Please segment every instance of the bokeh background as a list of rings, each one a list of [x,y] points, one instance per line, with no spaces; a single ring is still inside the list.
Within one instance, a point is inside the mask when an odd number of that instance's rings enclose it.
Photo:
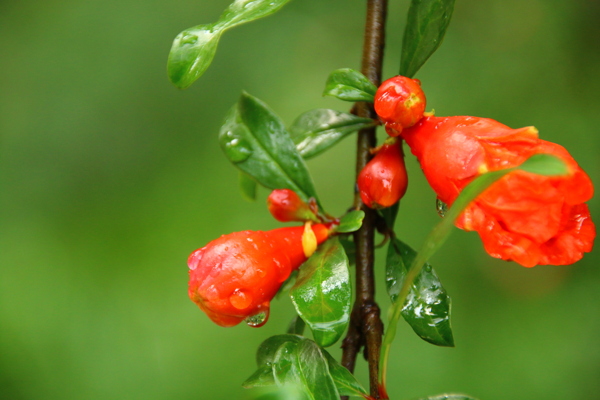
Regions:
[[[203,78],[186,91],[176,90],[166,79],[166,59],[173,37],[187,27],[216,20],[230,0],[45,0],[1,0],[0,5],[0,245],[0,398],[13,400],[82,399],[249,399],[240,383],[254,371],[254,351],[264,338],[284,331],[294,311],[286,296],[274,302],[271,320],[261,330],[242,326],[226,329],[213,325],[187,297],[187,254],[220,235],[237,230],[278,228],[265,208],[266,189],[253,204],[242,199],[237,188],[237,173],[220,152],[216,137],[223,117],[243,89],[266,102],[289,124],[299,113],[321,106],[347,111],[349,104],[320,96],[329,71],[343,67],[360,68],[364,12],[363,0],[292,1],[276,15],[229,31],[223,36],[215,60]],[[389,390],[394,399],[411,399],[448,391],[468,393],[483,400],[528,399],[600,399],[600,256],[596,250],[574,266],[524,268],[487,257],[476,234],[457,231],[432,261],[453,300],[453,321],[456,349],[438,348],[419,340],[404,323],[392,350]],[[459,0],[444,44],[417,75],[438,115],[475,115],[497,119],[512,127],[536,125],[543,138],[564,144],[597,184],[600,180],[600,2],[579,0]],[[348,138],[333,151],[308,162],[327,210],[340,215],[350,204],[353,186],[354,141]],[[412,156],[408,162],[411,184],[402,206],[396,229],[401,238],[416,247],[438,219],[433,192],[428,188]],[[384,76],[396,75],[408,0],[391,0]],[[600,222],[600,205],[597,197],[589,203],[596,222]],[[382,288],[377,294],[386,316],[389,303]],[[365,384],[365,363],[359,362],[357,374]],[[338,344],[329,350],[339,357]],[[379,284],[384,282],[379,262]]]

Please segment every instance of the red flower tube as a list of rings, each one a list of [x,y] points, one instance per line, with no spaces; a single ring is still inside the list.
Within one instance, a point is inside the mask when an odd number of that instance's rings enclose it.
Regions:
[[[464,187],[478,175],[485,172],[517,166],[534,154],[543,153],[554,155],[565,162],[569,170],[568,176],[542,176],[518,170],[508,174],[494,184],[469,205],[456,222],[457,227],[465,230],[478,232],[488,253],[493,257],[514,261],[526,267],[538,265],[567,265],[575,262],[592,249],[596,230],[586,203],[593,195],[593,186],[589,177],[562,146],[539,139],[535,127],[512,129],[494,120],[475,117],[458,116],[454,117],[424,117],[418,124],[402,133],[404,138],[419,161],[427,179],[441,201],[450,206]]]
[[[373,159],[369,161],[360,173],[357,179],[358,190],[362,200],[369,208],[381,208],[390,207],[401,199],[404,195],[407,189],[408,179],[404,161],[404,156],[402,152],[402,141],[395,139],[387,139],[393,143],[384,143],[378,151]]]
[[[189,296],[208,316],[212,321],[221,326],[228,327],[236,325],[245,319],[255,317],[247,323],[254,327],[262,326],[268,320],[270,302],[282,284],[307,258],[306,250],[303,245],[303,235],[307,236],[304,231],[312,229],[317,243],[322,243],[329,235],[330,231],[328,226],[321,224],[282,228],[269,231],[243,231],[224,235],[192,253],[188,258],[189,274]]]

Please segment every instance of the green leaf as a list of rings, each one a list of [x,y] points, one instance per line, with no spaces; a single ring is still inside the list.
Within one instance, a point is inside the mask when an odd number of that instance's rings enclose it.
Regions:
[[[478,400],[475,398],[467,395],[461,394],[443,394],[419,399],[417,400]]]
[[[219,19],[217,23],[218,26],[226,29],[248,22],[268,16],[280,10],[289,0],[235,0],[224,12]]]
[[[453,347],[454,343],[450,322],[450,316],[451,300],[431,265],[426,263],[414,281],[402,312],[402,316],[410,325],[418,336],[424,340],[435,345]],[[400,240],[393,238],[388,248],[386,267],[386,284],[388,293],[393,303],[396,301],[409,267],[412,263],[416,255],[416,251]]]
[[[413,77],[430,56],[435,52],[440,45],[443,39],[451,19],[454,7],[455,0],[412,0],[408,13],[407,23],[404,34],[403,41],[401,58],[400,75],[409,77]]]
[[[227,8],[216,23],[199,25],[185,30],[178,34],[173,43],[169,54],[167,67],[170,80],[177,87],[183,89],[188,87],[204,73],[213,60],[220,37],[224,31],[235,26],[273,14],[290,0],[236,0]]]
[[[548,176],[554,176],[567,175],[569,172],[568,168],[564,161],[555,156],[548,154],[534,154],[518,167],[520,169],[527,172]]]
[[[295,144],[300,154],[306,159],[311,158],[321,153],[336,144],[345,137],[354,132],[374,125],[374,121],[367,118],[361,118],[351,114],[329,109],[314,109],[301,114],[290,127],[290,133]]]
[[[339,224],[335,229],[336,232],[341,233],[346,233],[353,232],[357,230],[362,226],[362,222],[365,215],[364,211],[360,210],[353,210],[345,215],[340,219]]]
[[[290,292],[291,298],[298,313],[311,329],[315,340],[318,344],[324,347],[334,344],[342,335],[349,321],[351,305],[351,288],[348,268],[349,262],[343,247],[335,236],[334,238],[328,240],[301,266],[296,283]]]
[[[280,119],[260,100],[244,92],[238,102],[229,113],[220,131],[219,140],[221,147],[230,161],[237,167],[252,177],[260,184],[270,189],[290,189],[295,191],[304,201],[308,201],[311,197],[317,198],[313,183],[304,161],[296,149],[294,144]]]
[[[329,76],[326,82],[325,88],[323,95],[333,96],[341,100],[354,102],[359,101],[373,102],[374,96],[376,92],[377,88],[372,82],[361,73],[353,69],[346,68],[333,71]]]
[[[287,331],[288,334],[303,335],[306,323],[304,321],[300,316],[296,315],[292,320],[289,325]]]
[[[272,367],[269,365],[263,365],[253,374],[245,381],[241,384],[245,388],[259,387],[270,386],[275,385],[275,381]]]
[[[261,343],[258,349],[256,357],[257,365],[260,367],[266,365],[273,364],[275,361],[275,354],[279,348],[284,344],[288,342],[293,342],[297,343],[304,339],[302,337],[297,335],[289,334],[282,334],[270,337]]]
[[[241,171],[239,173],[239,179],[238,181],[240,190],[244,198],[249,201],[256,201],[257,183],[249,175]]]
[[[363,397],[369,394],[361,385],[350,371],[338,363],[329,353],[322,349],[322,351],[328,363],[330,373],[334,381],[340,395],[341,396],[352,396]]]
[[[300,378],[305,385],[305,389],[308,393],[310,398],[316,400],[339,400],[340,396],[334,381],[330,373],[328,365],[322,350],[315,342],[308,340],[304,340],[297,344],[298,352],[298,368],[301,372]]]
[[[174,85],[180,89],[184,89],[188,87],[204,73],[213,60],[222,31],[215,29],[214,24],[208,24],[206,25],[200,25],[185,30],[178,34],[174,40],[168,58],[167,70],[169,78]]]
[[[257,386],[269,380],[267,371],[270,367],[276,385],[283,388],[289,387],[301,389],[309,400],[339,400],[339,395],[334,380],[329,370],[329,365],[326,354],[316,343],[308,339],[295,335],[286,334],[270,337],[260,345],[257,355],[258,370],[246,381]]]

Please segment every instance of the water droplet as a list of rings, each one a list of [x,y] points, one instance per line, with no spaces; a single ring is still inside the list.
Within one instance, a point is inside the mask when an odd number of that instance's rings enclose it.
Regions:
[[[429,263],[425,263],[423,268],[425,272],[431,273],[430,272],[432,271],[432,267]]]
[[[260,327],[264,325],[267,321],[269,316],[269,307],[267,306],[266,308],[262,308],[260,312],[251,316],[248,317],[244,320],[248,326],[255,327]]]
[[[201,261],[204,252],[204,248],[202,248],[195,251],[189,256],[188,261],[188,266],[190,270],[195,270]]]
[[[436,208],[439,216],[443,218],[445,215],[448,209],[448,208],[447,204],[443,202],[438,198],[436,198]]]
[[[236,289],[230,297],[229,300],[232,306],[237,309],[241,310],[245,309],[251,305],[253,299],[251,295],[240,289]]]
[[[250,143],[243,139],[235,135],[232,131],[227,131],[224,136],[224,141],[222,142],[224,146],[224,150],[230,160],[235,163],[243,162],[251,156],[253,152],[252,148]]]
[[[180,39],[180,43],[183,44],[191,44],[191,45],[195,44],[198,40],[198,36],[190,33],[188,32],[182,32]]]

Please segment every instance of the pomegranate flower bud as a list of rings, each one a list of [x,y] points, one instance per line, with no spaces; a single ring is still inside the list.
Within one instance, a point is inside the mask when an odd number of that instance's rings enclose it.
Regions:
[[[363,202],[370,208],[381,208],[390,207],[401,199],[404,195],[407,189],[408,179],[402,151],[402,141],[395,139],[389,139],[380,148],[373,159],[369,161],[360,173],[357,180],[359,193]]]
[[[295,192],[289,189],[277,189],[272,191],[267,200],[268,209],[275,219],[281,222],[300,221],[308,221],[319,222],[317,215],[317,207],[316,202],[312,198],[310,204],[305,203]]]
[[[326,240],[330,233],[329,225],[320,224],[309,226],[281,228],[269,231],[243,231],[224,235],[192,253],[188,258],[189,274],[189,296],[208,316],[215,323],[224,327],[234,326],[244,320],[251,326],[262,326],[268,320],[270,302],[282,284],[308,257],[303,246],[303,238],[307,229],[311,229],[318,244]]]
[[[404,128],[411,127],[422,118],[426,105],[426,100],[425,95],[421,88],[419,80],[409,78],[402,76],[395,76],[383,82],[376,92],[374,100],[374,107],[377,114],[385,125],[387,133],[393,137],[399,135]]]
[[[506,175],[474,200],[456,221],[456,226],[465,230],[478,232],[488,253],[493,257],[514,261],[526,267],[538,265],[565,265],[573,263],[582,258],[584,252],[591,251],[595,235],[595,227],[586,203],[593,195],[593,186],[589,177],[562,146],[539,139],[536,128],[531,127],[512,129],[492,119],[461,116],[451,117],[424,117],[418,124],[401,133],[419,161],[427,179],[441,201],[451,205],[464,187],[476,177],[485,172],[518,166],[532,155],[542,153],[554,155],[562,160],[568,167],[569,174],[565,176],[544,176],[517,170]]]

